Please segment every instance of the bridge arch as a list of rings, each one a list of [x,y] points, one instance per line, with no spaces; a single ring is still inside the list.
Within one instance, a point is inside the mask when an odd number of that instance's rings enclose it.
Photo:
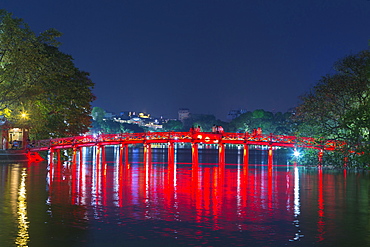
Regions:
[[[343,142],[328,140],[324,141],[313,138],[271,134],[267,135],[254,133],[227,133],[199,132],[191,131],[187,132],[154,132],[132,133],[89,135],[35,141],[34,145],[29,149],[31,153],[42,151],[52,151],[63,149],[73,149],[74,156],[78,152],[82,153],[82,147],[98,146],[98,156],[104,156],[104,150],[106,145],[117,145],[121,148],[119,153],[122,161],[123,156],[127,161],[128,153],[128,145],[133,144],[139,144],[143,145],[144,151],[144,158],[149,159],[151,154],[151,145],[157,143],[167,145],[168,151],[168,159],[169,163],[174,163],[174,145],[178,143],[190,143],[192,148],[192,159],[193,163],[198,163],[198,144],[207,144],[218,145],[218,151],[219,161],[221,164],[225,163],[225,144],[238,144],[243,146],[243,163],[248,166],[249,145],[257,145],[268,146],[269,161],[272,165],[273,148],[277,147],[300,148],[309,148],[319,150],[319,161],[324,151],[331,151],[341,148],[346,144]]]

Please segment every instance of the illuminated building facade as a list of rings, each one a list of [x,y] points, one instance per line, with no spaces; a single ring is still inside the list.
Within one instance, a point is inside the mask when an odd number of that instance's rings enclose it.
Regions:
[[[8,122],[3,120],[0,124],[1,131],[0,132],[0,142],[1,144],[0,149],[4,150],[11,149],[20,149],[25,148],[29,134],[27,128],[19,128],[14,126]]]

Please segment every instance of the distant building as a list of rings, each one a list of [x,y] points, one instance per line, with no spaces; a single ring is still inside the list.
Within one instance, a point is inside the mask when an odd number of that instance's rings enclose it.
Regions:
[[[178,120],[183,122],[185,119],[190,118],[190,113],[189,109],[184,108],[180,108],[182,109],[179,109],[178,114]]]
[[[146,119],[150,118],[150,114],[146,114],[146,113],[141,112],[137,115],[141,118],[148,118]]]
[[[113,117],[113,120],[120,123],[135,124],[139,125],[141,127],[146,127],[150,129],[148,130],[155,130],[163,128],[162,123],[164,121],[163,119],[153,118],[150,114],[142,112],[128,111],[121,111],[119,115]]]
[[[245,109],[240,109],[238,110],[230,110],[227,116],[227,119],[230,121],[234,119],[247,112],[247,110]]]

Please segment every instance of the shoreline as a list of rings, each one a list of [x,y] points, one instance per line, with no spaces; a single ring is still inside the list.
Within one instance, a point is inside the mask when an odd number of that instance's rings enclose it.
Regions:
[[[29,161],[26,150],[0,150],[0,162],[20,162]]]
[[[43,160],[39,154],[34,152],[29,152],[28,150],[24,149],[21,149],[17,150],[0,150],[0,163],[5,162],[36,162],[41,161]]]

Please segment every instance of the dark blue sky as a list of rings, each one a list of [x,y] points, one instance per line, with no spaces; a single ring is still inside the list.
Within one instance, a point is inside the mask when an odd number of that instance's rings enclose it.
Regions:
[[[356,53],[367,48],[370,37],[370,0],[234,0],[151,0],[91,0],[87,1],[71,0],[2,0],[0,7],[25,20],[36,33],[52,28],[56,28],[63,33],[61,50],[73,56],[77,67],[90,73],[96,85],[94,92],[98,99],[92,104],[117,113],[128,110],[143,111],[156,116],[175,117],[179,108],[189,108],[191,112],[215,114],[218,118],[225,119],[229,110],[243,108],[248,110],[263,109],[270,111],[285,111],[297,105],[299,96],[306,92],[324,75],[331,72],[333,63],[346,55]]]

